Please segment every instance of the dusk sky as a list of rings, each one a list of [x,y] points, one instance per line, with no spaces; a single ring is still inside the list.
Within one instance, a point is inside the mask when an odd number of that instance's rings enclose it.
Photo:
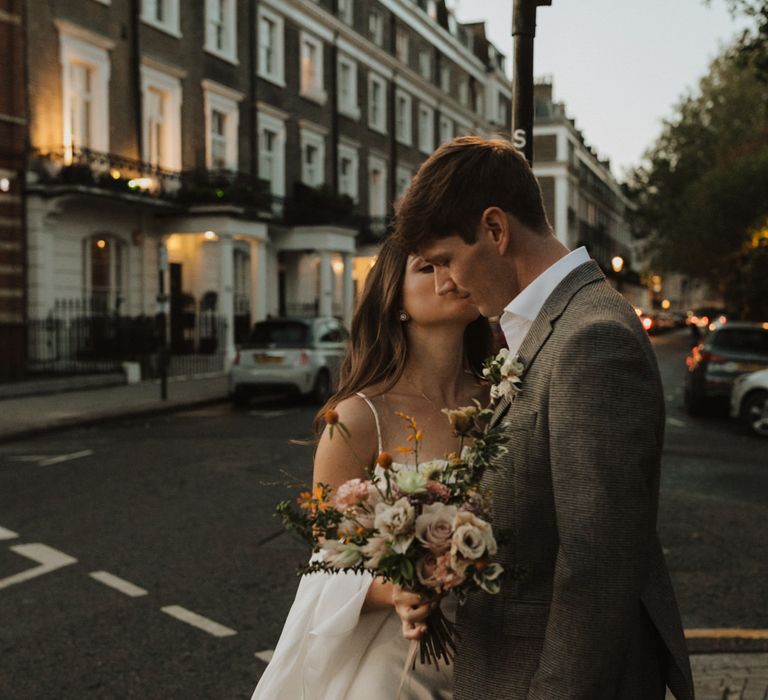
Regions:
[[[713,0],[710,7],[701,0],[553,0],[552,6],[539,8],[535,56],[535,76],[549,75],[554,79],[554,99],[566,103],[567,111],[601,157],[610,157],[614,174],[621,178],[625,170],[639,164],[643,154],[660,132],[662,119],[670,117],[680,97],[695,87],[720,49],[748,24],[744,18],[733,19],[727,11],[725,0]],[[460,21],[485,19],[490,40],[507,55],[511,71],[511,24],[512,0],[454,0],[453,6]]]

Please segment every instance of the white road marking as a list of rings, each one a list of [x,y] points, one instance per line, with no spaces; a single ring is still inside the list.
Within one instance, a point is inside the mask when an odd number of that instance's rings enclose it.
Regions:
[[[274,654],[274,650],[266,650],[255,653],[255,657],[266,663],[270,662]]]
[[[95,451],[88,449],[72,453],[56,455],[23,455],[9,456],[8,459],[12,461],[37,463],[38,466],[49,466],[92,455]]]
[[[89,456],[94,454],[93,450],[87,449],[78,452],[55,456],[39,462],[39,466],[49,466]]]
[[[0,526],[0,540],[4,540],[13,539],[18,537],[18,533]]]
[[[236,631],[186,609],[181,606],[174,605],[161,608],[163,612],[179,620],[196,627],[216,637],[223,637],[235,635]]]
[[[687,423],[678,419],[671,417],[667,418],[667,423],[668,423],[673,426],[678,427],[687,427]]]
[[[89,573],[89,576],[95,580],[116,590],[130,597],[139,597],[149,594],[146,590],[141,588],[130,582],[105,571],[96,571]]]
[[[77,559],[57,550],[40,543],[33,543],[24,545],[19,545],[9,548],[14,552],[38,563],[38,566],[0,580],[0,589],[8,587],[51,572],[62,567],[76,563]]]

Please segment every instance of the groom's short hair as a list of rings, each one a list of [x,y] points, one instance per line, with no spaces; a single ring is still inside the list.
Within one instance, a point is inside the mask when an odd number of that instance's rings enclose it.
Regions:
[[[476,136],[456,137],[442,145],[422,164],[396,210],[394,232],[395,239],[409,250],[416,250],[434,240],[457,234],[468,244],[476,243],[477,228],[483,211],[490,207],[498,207],[514,217],[529,229],[544,234],[552,231],[546,215],[539,185],[529,165],[521,153],[508,141],[500,138],[488,139]]]

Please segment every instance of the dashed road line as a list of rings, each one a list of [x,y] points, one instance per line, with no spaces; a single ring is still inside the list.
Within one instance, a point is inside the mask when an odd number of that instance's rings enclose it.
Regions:
[[[269,663],[272,659],[274,654],[274,650],[266,650],[255,653],[255,657],[264,662],[265,663]]]
[[[10,550],[20,555],[37,562],[39,566],[18,573],[0,580],[0,589],[5,588],[51,572],[68,565],[75,564],[78,560],[60,551],[39,543],[11,546]]]
[[[95,580],[116,590],[130,597],[139,597],[149,594],[146,590],[126,580],[104,571],[89,572],[89,576]]]
[[[768,640],[768,630],[758,629],[722,628],[715,628],[711,629],[685,629],[685,637],[688,639],[740,639],[763,640]]]
[[[176,605],[161,607],[161,611],[177,619],[200,629],[216,637],[223,637],[235,635],[236,631],[195,613],[181,606]]]
[[[9,529],[4,528],[0,525],[0,540],[6,540],[18,538],[19,534]]]
[[[38,463],[41,466],[49,466],[93,455],[95,451],[88,449],[72,453],[55,456],[44,460]]]

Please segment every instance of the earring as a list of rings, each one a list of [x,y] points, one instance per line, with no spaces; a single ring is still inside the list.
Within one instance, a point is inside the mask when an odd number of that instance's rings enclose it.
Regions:
[[[402,322],[406,322],[410,319],[409,318],[408,314],[404,310],[400,312],[399,316],[399,320]]]

